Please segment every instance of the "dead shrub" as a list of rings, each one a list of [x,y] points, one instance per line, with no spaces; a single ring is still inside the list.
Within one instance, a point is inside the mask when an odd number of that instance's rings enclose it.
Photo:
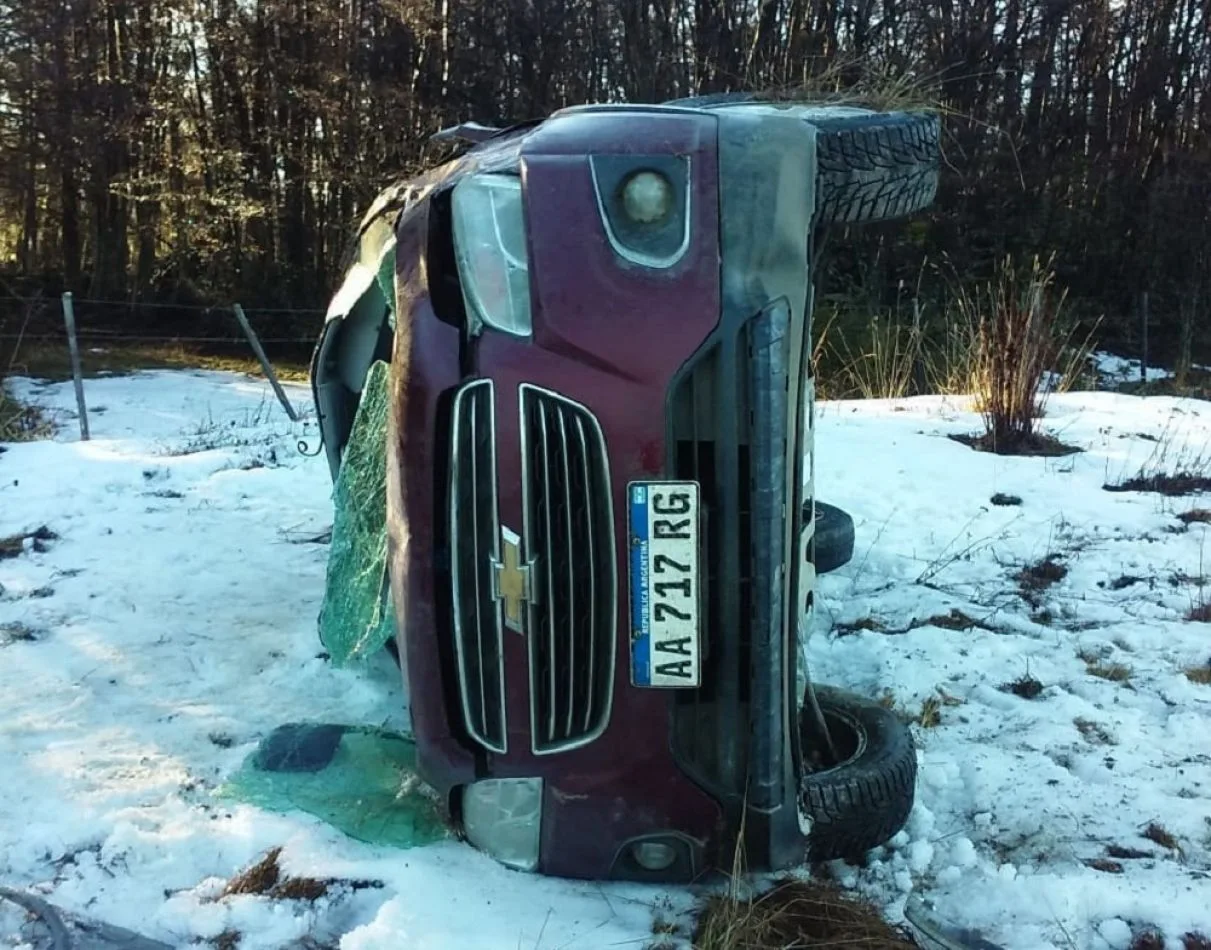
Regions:
[[[956,330],[967,343],[969,388],[984,422],[984,432],[967,443],[976,448],[1001,454],[1060,454],[1074,450],[1037,430],[1050,392],[1067,388],[1083,368],[1090,345],[1071,347],[1072,329],[1065,329],[1061,317],[1066,291],[1056,291],[1052,261],[1043,262],[1035,256],[1027,267],[1019,266],[1008,256],[999,265],[993,279],[973,290],[959,283],[954,302],[959,315]]]

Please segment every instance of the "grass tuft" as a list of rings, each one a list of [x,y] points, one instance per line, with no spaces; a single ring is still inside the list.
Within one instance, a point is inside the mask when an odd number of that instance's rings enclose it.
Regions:
[[[273,899],[314,901],[325,895],[333,882],[303,877],[283,877],[279,863],[282,847],[275,847],[266,853],[260,860],[232,878],[222,892],[221,897],[240,895],[261,895]],[[363,886],[373,886],[368,882]]]
[[[209,941],[213,950],[238,950],[242,939],[240,932],[230,928],[223,931]]]
[[[943,703],[939,697],[929,696],[922,703],[920,711],[915,718],[916,723],[925,729],[935,728],[941,724],[941,710]]]
[[[1211,509],[1201,508],[1196,508],[1178,514],[1177,518],[1186,525],[1197,523],[1211,523]]]
[[[1056,555],[1050,555],[1033,565],[1028,565],[1020,570],[1017,576],[1017,580],[1022,587],[1033,591],[1043,590],[1063,580],[1068,575],[1068,567],[1060,561]]]
[[[799,948],[841,946],[855,950],[910,950],[917,945],[904,933],[892,927],[873,906],[845,895],[834,884],[812,880],[785,880],[759,896],[739,897],[732,895],[712,895],[702,905],[693,938],[694,950],[795,950]]]
[[[1165,950],[1166,942],[1162,933],[1154,928],[1146,927],[1135,934],[1129,946],[1129,950]]]
[[[1093,745],[1113,745],[1118,744],[1113,736],[1102,726],[1094,721],[1079,717],[1074,720],[1074,724],[1084,739]]]
[[[1143,837],[1168,850],[1181,853],[1182,849],[1178,840],[1171,832],[1158,822],[1150,822],[1142,833]]]
[[[51,438],[55,431],[54,425],[41,408],[21,402],[6,387],[4,379],[0,376],[0,443],[10,443],[27,442]]]
[[[1111,858],[1122,860],[1133,860],[1146,859],[1154,857],[1153,852],[1116,845],[1110,845],[1106,847],[1106,854]]]
[[[1089,675],[1112,682],[1123,684],[1129,684],[1133,669],[1127,665],[1115,662],[1111,662],[1100,656],[1087,652],[1083,652],[1077,655],[1086,663],[1086,670]]]
[[[1037,698],[1044,690],[1044,685],[1037,679],[1028,673],[1021,677],[1000,687],[1002,691],[1009,692],[1022,698],[1030,700]]]
[[[1091,868],[1105,873],[1118,874],[1124,873],[1124,866],[1119,862],[1106,858],[1087,859],[1084,863]]]
[[[1211,686],[1211,660],[1202,665],[1189,667],[1184,672],[1186,677],[1189,681],[1198,685]]]
[[[250,894],[267,894],[277,885],[281,877],[279,859],[282,847],[274,847],[257,862],[239,873],[229,880],[223,892],[223,896]]]
[[[1169,497],[1178,497],[1205,492],[1211,489],[1211,445],[1191,445],[1188,438],[1179,439],[1172,427],[1172,423],[1167,423],[1147,457],[1133,474],[1124,474],[1116,481],[1108,481],[1103,486],[1104,490],[1114,492],[1147,492]],[[1211,514],[1197,508],[1177,516],[1187,525],[1203,521]]]
[[[906,326],[898,324],[890,314],[880,314],[871,318],[861,344],[857,345],[839,328],[831,333],[835,342],[829,344],[831,359],[841,368],[831,377],[839,395],[867,399],[898,399],[910,393],[914,372],[920,357],[922,337],[920,327],[915,324]]]

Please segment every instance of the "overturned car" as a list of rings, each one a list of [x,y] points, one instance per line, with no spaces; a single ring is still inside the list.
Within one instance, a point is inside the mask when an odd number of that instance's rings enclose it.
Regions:
[[[393,644],[408,689],[418,768],[470,842],[513,868],[591,879],[686,880],[731,862],[738,846],[753,870],[863,853],[900,830],[912,806],[917,762],[910,733],[877,703],[810,682],[803,651],[818,573],[848,561],[853,545],[852,521],[814,499],[813,380],[810,363],[813,249],[826,227],[903,216],[929,204],[937,186],[939,126],[936,116],[722,97],[651,105],[584,106],[506,130],[461,129],[473,147],[437,169],[384,191],[364,217],[344,283],[333,298],[312,367],[313,391],[330,467],[339,479],[373,366],[383,367],[386,407],[384,518]]]

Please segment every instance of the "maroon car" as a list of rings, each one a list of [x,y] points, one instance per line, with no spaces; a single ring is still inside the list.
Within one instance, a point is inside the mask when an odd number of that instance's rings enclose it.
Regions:
[[[315,398],[331,466],[337,471],[371,360],[392,364],[387,504],[391,590],[421,776],[436,789],[470,842],[511,866],[569,877],[683,881],[731,862],[738,844],[753,870],[859,853],[886,840],[902,826],[912,805],[916,763],[911,735],[878,704],[809,682],[802,651],[820,553],[835,567],[852,549],[852,523],[829,527],[829,550],[815,551],[810,346],[812,248],[825,227],[908,214],[931,202],[937,183],[939,123],[933,116],[719,98],[665,104],[578,107],[509,130],[460,129],[474,146],[439,169],[383,192],[363,221],[349,279],[334,300],[313,368]]]

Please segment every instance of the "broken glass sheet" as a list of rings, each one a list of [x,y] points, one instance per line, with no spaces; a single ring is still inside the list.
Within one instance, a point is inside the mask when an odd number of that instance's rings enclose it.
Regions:
[[[400,734],[375,728],[325,723],[291,723],[279,727],[266,736],[216,794],[222,798],[241,801],[280,813],[302,811],[319,818],[353,838],[372,844],[403,848],[420,846],[454,836],[445,822],[437,794],[419,779],[415,771],[414,743]]]
[[[334,490],[334,521],[327,568],[325,592],[319,619],[319,637],[335,664],[340,665],[376,654],[394,633],[394,620],[387,580],[386,483],[386,441],[389,411],[389,364],[377,360],[370,366]]]

